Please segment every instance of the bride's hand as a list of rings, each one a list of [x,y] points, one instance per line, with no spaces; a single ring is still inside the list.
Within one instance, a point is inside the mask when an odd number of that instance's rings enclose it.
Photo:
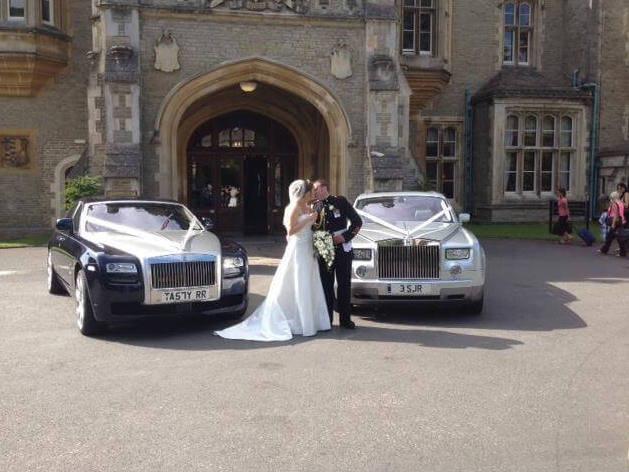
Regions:
[[[308,219],[313,223],[317,220],[318,216],[318,213],[316,212],[312,212],[308,215]]]

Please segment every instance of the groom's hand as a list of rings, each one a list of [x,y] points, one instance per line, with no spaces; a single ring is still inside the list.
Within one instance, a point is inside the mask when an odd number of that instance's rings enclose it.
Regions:
[[[343,235],[337,235],[333,237],[333,242],[336,244],[344,244],[346,241]]]

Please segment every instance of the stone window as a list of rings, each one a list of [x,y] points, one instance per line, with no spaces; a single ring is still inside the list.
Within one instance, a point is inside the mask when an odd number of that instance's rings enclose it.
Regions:
[[[402,24],[402,49],[403,53],[420,55],[433,56],[435,50],[436,4],[437,0],[403,0],[402,15],[403,19]]]
[[[504,192],[508,194],[553,194],[557,188],[562,187],[569,191],[571,176],[571,164],[576,152],[574,145],[574,139],[573,118],[560,112],[549,114],[543,113],[525,112],[527,113],[512,113],[507,116],[505,134],[505,169]],[[560,122],[560,129],[556,129]],[[560,140],[555,138],[560,135]]]
[[[41,5],[42,23],[50,25],[54,25],[55,21],[54,20],[54,0],[41,0]]]
[[[534,7],[532,2],[522,1],[509,1],[504,3],[504,40],[503,63],[506,65],[517,65],[526,66],[531,64],[531,58],[534,29]]]
[[[8,5],[9,7],[8,12],[8,16],[9,20],[14,21],[24,21],[26,18],[26,0],[9,0]]]
[[[231,129],[220,130],[218,142],[220,147],[243,148],[256,147],[256,143],[261,148],[261,136],[256,136],[256,132],[252,130],[236,127]]]
[[[431,126],[427,128],[426,137],[426,178],[429,187],[443,194],[450,199],[457,199],[457,179],[459,154],[458,131],[457,127],[444,125],[446,126]]]

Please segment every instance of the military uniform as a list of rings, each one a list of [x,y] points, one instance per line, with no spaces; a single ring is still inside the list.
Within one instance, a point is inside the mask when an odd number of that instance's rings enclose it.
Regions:
[[[334,281],[336,276],[337,286],[337,309],[342,327],[352,325],[350,315],[352,252],[350,241],[356,236],[362,225],[362,220],[355,210],[344,196],[330,196],[315,205],[315,211],[319,212],[318,226],[322,223],[321,218],[325,209],[325,230],[335,235],[342,235],[347,243],[335,245],[335,259],[330,271],[323,260],[319,257],[319,268],[331,323],[333,319],[334,295]]]

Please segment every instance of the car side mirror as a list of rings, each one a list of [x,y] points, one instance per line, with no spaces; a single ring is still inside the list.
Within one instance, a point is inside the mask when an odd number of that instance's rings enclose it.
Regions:
[[[466,223],[470,222],[471,217],[470,214],[466,213],[462,213],[460,214],[459,215],[459,222],[462,223]]]
[[[73,220],[70,218],[62,218],[57,220],[56,227],[57,230],[63,232],[70,234],[73,232]]]
[[[202,217],[201,220],[201,222],[204,227],[207,231],[213,231],[214,227],[214,223],[213,222],[209,217]]]

